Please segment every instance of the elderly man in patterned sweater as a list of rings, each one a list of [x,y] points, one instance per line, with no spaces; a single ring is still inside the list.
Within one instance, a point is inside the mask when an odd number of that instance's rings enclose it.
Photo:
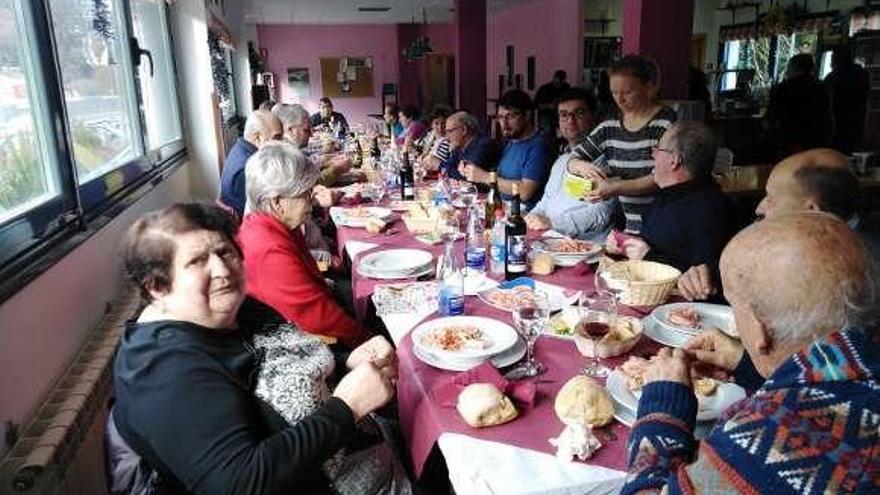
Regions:
[[[721,274],[743,344],[712,331],[681,349],[663,350],[649,367],[629,445],[629,472],[622,493],[663,491],[670,493],[880,493],[880,329],[872,321],[876,291],[866,252],[859,238],[840,220],[827,213],[804,212],[780,215],[750,226],[730,241],[721,258]],[[756,394],[730,407],[699,447],[693,436],[697,405],[690,381],[689,368],[698,361],[741,374],[742,370],[756,371],[766,379]]]

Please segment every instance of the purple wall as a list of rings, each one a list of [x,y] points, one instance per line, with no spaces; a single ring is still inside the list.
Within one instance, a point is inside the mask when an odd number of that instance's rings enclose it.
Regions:
[[[498,98],[498,76],[506,73],[506,45],[515,46],[514,73],[523,76],[523,89],[527,88],[526,59],[530,56],[536,57],[535,89],[550,80],[558,68],[567,71],[570,84],[579,84],[581,80],[582,40],[583,25],[580,0],[534,0],[504,9],[491,15],[488,20],[487,55],[487,79],[488,99]],[[494,113],[494,104],[490,104],[489,111]]]
[[[654,59],[661,68],[661,88],[660,97],[666,99],[683,99],[687,97],[687,82],[694,9],[693,0],[624,0],[623,7],[624,20],[622,50],[624,54],[639,53],[648,55]]]
[[[364,98],[333,97],[334,107],[345,115],[351,123],[360,122],[370,113],[381,113],[381,84],[398,82],[398,52],[397,31],[395,25],[259,25],[257,29],[260,47],[268,49],[268,70],[275,74],[279,92],[280,101],[290,103],[302,103],[311,112],[317,111],[317,101],[322,95],[319,57],[365,56],[373,57],[373,72],[374,96]],[[287,81],[287,67],[309,67],[310,95],[303,101],[297,101],[291,93]]]

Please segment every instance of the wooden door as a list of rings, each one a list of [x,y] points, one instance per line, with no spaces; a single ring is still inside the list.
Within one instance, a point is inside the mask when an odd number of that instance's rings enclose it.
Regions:
[[[421,94],[419,99],[425,110],[429,111],[438,105],[445,105],[453,109],[455,100],[454,89],[454,56],[446,54],[427,54],[422,62],[420,78],[422,83],[419,88]]]

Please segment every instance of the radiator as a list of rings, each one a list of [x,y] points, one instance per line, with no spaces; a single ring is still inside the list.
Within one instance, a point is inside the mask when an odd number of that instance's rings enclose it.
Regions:
[[[17,441],[0,464],[0,493],[20,493],[28,495],[81,494],[106,494],[104,466],[103,436],[108,400],[112,393],[112,366],[116,348],[126,320],[133,315],[139,302],[138,294],[132,290],[124,290],[83,346],[41,407],[33,420],[22,431]]]

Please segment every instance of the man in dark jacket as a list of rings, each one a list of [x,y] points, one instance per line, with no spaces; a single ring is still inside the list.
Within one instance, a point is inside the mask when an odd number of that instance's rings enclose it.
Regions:
[[[826,146],[830,140],[832,128],[829,99],[825,86],[815,77],[815,65],[812,54],[797,54],[789,60],[785,80],[771,89],[767,113],[767,118],[776,147],[776,158],[780,159],[791,154],[808,149]]]
[[[267,110],[257,110],[250,115],[245,124],[244,135],[238,139],[230,149],[223,164],[220,186],[220,201],[226,206],[234,210],[239,217],[243,216],[245,205],[245,165],[248,159],[261,147],[269,141],[281,139],[283,133],[280,121]]]

